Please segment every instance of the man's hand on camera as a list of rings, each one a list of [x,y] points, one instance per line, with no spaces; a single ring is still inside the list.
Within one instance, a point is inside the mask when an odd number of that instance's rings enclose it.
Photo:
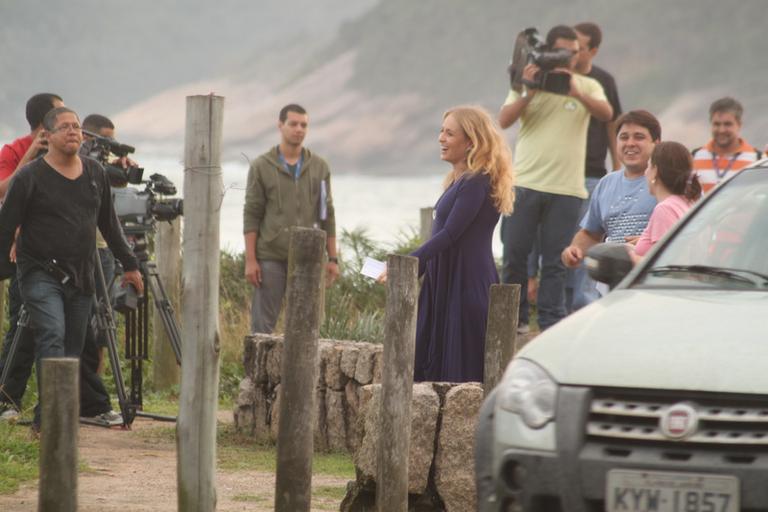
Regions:
[[[576,84],[576,80],[573,79],[573,73],[570,69],[566,68],[556,68],[552,71],[559,73],[569,75],[570,78],[569,83],[569,88],[568,95],[580,101],[581,101],[582,95]]]
[[[127,169],[131,167],[137,167],[138,165],[137,163],[126,156],[123,156],[111,162],[111,166],[112,165],[118,166],[124,169]]]
[[[128,285],[133,285],[136,290],[138,296],[143,296],[144,289],[144,285],[143,280],[141,274],[138,270],[133,270],[131,271],[126,271],[123,275],[121,286],[124,287]]]
[[[535,78],[540,69],[536,64],[531,63],[526,65],[523,69],[522,78],[524,82],[535,82]],[[534,88],[526,87],[526,93],[524,97],[529,101],[533,98],[537,91],[538,90]]]

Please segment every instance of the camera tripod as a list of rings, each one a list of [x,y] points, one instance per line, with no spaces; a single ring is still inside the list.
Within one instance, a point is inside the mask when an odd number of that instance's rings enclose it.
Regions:
[[[124,427],[129,428],[137,415],[163,421],[175,421],[175,417],[143,412],[143,362],[149,359],[148,347],[149,309],[149,295],[153,295],[155,304],[178,364],[181,364],[181,336],[172,305],[166,294],[155,264],[147,260],[140,261],[140,272],[145,284],[145,295],[139,299],[136,310],[128,310],[124,313],[126,322],[125,336],[126,346],[126,359],[130,361],[131,374],[130,397],[127,393],[120,364],[117,342],[117,333],[112,306],[100,259],[97,253],[95,258],[96,280],[95,305],[94,312],[98,331],[106,335],[109,360],[115,382],[115,387]],[[19,312],[18,326],[10,345],[6,362],[0,375],[0,391],[4,388],[15,358],[22,335],[29,325],[29,314],[23,304]]]

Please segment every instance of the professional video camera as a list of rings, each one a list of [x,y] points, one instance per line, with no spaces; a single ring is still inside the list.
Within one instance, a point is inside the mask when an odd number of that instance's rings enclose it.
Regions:
[[[129,425],[137,415],[164,420],[176,420],[171,417],[143,412],[143,363],[149,358],[149,319],[150,297],[154,298],[155,306],[178,363],[181,363],[181,335],[170,300],[169,300],[155,264],[150,257],[149,240],[155,228],[156,221],[171,221],[183,214],[183,203],[181,198],[164,198],[178,193],[175,185],[165,176],[153,173],[148,180],[142,180],[143,169],[135,165],[125,168],[109,163],[112,154],[122,158],[134,152],[134,148],[98,134],[83,130],[89,138],[84,144],[80,152],[99,160],[104,167],[110,182],[115,210],[125,234],[139,263],[139,269],[146,287],[144,296],[139,297],[132,286],[118,287],[110,301],[102,275],[101,286],[104,292],[99,302],[101,308],[107,312],[112,307],[125,317],[125,358],[130,361],[130,394],[126,394],[122,377],[118,370],[115,374],[116,386],[125,425]],[[120,367],[117,354],[114,324],[111,323],[110,360],[113,370]],[[109,324],[113,318],[111,313],[102,315],[102,324]],[[144,185],[143,189],[127,185]]]
[[[536,28],[527,28],[517,36],[512,58],[508,69],[510,76],[512,89],[520,93],[523,86],[534,89],[539,89],[558,94],[568,94],[570,87],[570,73],[554,70],[558,68],[567,68],[573,55],[572,51],[565,49],[551,49],[540,36]],[[523,70],[526,65],[532,63],[541,68],[532,81],[523,79]]]
[[[154,221],[170,221],[183,214],[183,200],[179,198],[163,198],[158,196],[175,195],[177,190],[174,184],[166,177],[160,174],[152,174],[147,181],[142,180],[144,169],[137,166],[130,166],[126,169],[109,163],[110,155],[124,157],[135,151],[133,147],[95,133],[84,130],[85,134],[91,138],[84,143],[83,149],[85,153],[101,162],[107,173],[112,189],[115,209],[126,234],[145,233],[153,229]],[[130,184],[135,185],[145,184],[144,190],[126,186]]]
[[[179,198],[160,198],[161,195],[173,195],[177,192],[175,185],[165,176],[153,173],[145,183],[145,188],[141,190],[129,187],[112,189],[115,210],[127,234],[134,229],[147,230],[153,226],[155,220],[160,221],[170,221],[183,214],[183,200]]]
[[[104,166],[110,180],[110,184],[114,187],[125,187],[128,183],[135,184],[140,184],[142,179],[143,169],[137,166],[131,166],[126,169],[114,165],[109,162],[110,155],[114,155],[118,157],[125,157],[135,151],[134,147],[120,143],[111,138],[102,136],[96,133],[83,129],[83,133],[90,138],[84,142],[82,148],[82,152],[88,156],[97,160]]]

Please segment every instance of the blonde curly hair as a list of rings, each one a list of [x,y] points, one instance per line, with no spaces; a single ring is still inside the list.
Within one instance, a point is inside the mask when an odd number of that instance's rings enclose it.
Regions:
[[[448,110],[443,114],[443,119],[452,116],[462,129],[464,133],[471,142],[471,148],[467,157],[468,174],[489,174],[491,185],[491,196],[497,210],[502,214],[507,215],[512,212],[514,199],[514,176],[512,168],[512,157],[510,149],[500,130],[497,126],[488,112],[481,107],[471,106],[458,106]],[[453,170],[446,178],[444,183],[445,189],[455,182],[461,175]]]

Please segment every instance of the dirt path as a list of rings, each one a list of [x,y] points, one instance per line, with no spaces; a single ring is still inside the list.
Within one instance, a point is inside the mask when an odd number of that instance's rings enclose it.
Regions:
[[[150,429],[167,429],[169,424],[137,417],[131,431],[81,425],[79,436],[79,456],[89,469],[80,472],[78,483],[78,507],[81,512],[173,512],[177,511],[176,490],[176,449],[174,441],[164,436],[147,435]],[[256,471],[219,471],[216,476],[218,498],[217,511],[273,511],[275,474]],[[0,497],[0,510],[7,512],[28,512],[37,509],[37,482],[30,482],[13,495]],[[348,480],[336,477],[314,476],[312,486],[344,486]],[[312,510],[324,511],[339,510],[339,503],[331,499],[323,499]],[[231,419],[231,414],[224,414],[220,417]]]

